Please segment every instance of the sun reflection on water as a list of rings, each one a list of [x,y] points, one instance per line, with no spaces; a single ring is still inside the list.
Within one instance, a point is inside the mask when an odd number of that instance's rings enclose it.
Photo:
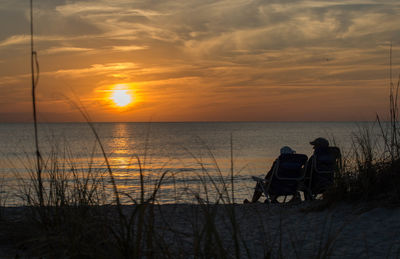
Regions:
[[[111,149],[113,154],[118,154],[122,155],[123,154],[128,155],[133,151],[128,147],[133,143],[133,139],[129,138],[129,134],[127,129],[127,125],[124,123],[120,123],[115,125],[112,135],[112,140],[110,144]],[[122,162],[122,157],[121,160]]]

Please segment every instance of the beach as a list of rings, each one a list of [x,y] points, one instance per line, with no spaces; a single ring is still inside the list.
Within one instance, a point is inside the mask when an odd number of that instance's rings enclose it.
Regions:
[[[148,245],[144,245],[140,252],[142,257],[148,256],[155,257],[192,258],[200,256],[206,257],[273,258],[398,258],[400,254],[400,208],[387,208],[372,206],[368,204],[348,204],[342,203],[320,211],[310,210],[316,203],[303,202],[295,205],[256,204],[214,205],[205,205],[175,204],[152,206],[153,210],[148,210],[144,223],[153,222],[153,244],[150,251]],[[12,240],[18,237],[11,233],[12,238],[7,240],[6,232],[14,224],[25,225],[30,219],[30,207],[25,207],[3,208],[1,244],[0,258],[9,258],[18,255],[24,258],[39,256],[38,251],[46,254],[39,237],[36,241]],[[109,218],[118,219],[116,206],[107,206],[100,209],[110,211]],[[135,210],[135,206],[123,206],[123,212],[129,216]],[[29,226],[22,236],[27,239]],[[42,245],[36,250],[35,245]],[[64,254],[65,258],[70,257]]]

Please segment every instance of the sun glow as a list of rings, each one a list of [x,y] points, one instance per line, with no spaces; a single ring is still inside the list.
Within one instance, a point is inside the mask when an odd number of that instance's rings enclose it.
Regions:
[[[97,91],[101,94],[100,98],[104,100],[106,105],[107,105],[111,108],[116,109],[120,111],[125,110],[138,102],[139,99],[137,94],[137,90],[135,85],[131,83],[120,83],[122,84],[107,85]]]
[[[131,94],[128,93],[128,90],[113,90],[113,94],[112,94],[111,98],[117,106],[122,107],[129,105],[132,101],[132,97]]]

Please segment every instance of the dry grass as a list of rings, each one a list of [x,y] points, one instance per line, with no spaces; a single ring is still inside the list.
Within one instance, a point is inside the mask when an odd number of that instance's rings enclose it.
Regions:
[[[396,206],[400,206],[400,135],[398,101],[398,95],[400,84],[400,74],[396,85],[390,79],[390,92],[389,96],[390,102],[389,112],[390,116],[388,122],[381,122],[380,117],[377,115],[376,125],[382,133],[378,136],[373,136],[371,129],[365,128],[360,129],[358,133],[353,133],[353,154],[346,158],[347,162],[342,171],[337,174],[335,184],[325,196],[328,205],[340,201],[360,201],[375,202],[379,201],[380,205]]]

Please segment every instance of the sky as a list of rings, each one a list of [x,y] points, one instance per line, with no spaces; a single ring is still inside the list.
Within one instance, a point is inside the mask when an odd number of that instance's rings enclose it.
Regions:
[[[362,1],[312,1],[278,0],[265,1],[249,0],[87,0],[83,1],[63,0],[34,0],[34,39],[40,70],[37,96],[39,120],[45,122],[67,122],[84,120],[78,108],[85,110],[93,121],[289,121],[357,121],[374,120],[377,114],[384,116],[388,110],[390,47],[392,43],[392,70],[395,83],[400,70],[400,0]],[[0,122],[25,122],[32,121],[29,4],[29,0],[0,0]],[[118,105],[114,97],[122,93],[129,95],[128,105]]]

